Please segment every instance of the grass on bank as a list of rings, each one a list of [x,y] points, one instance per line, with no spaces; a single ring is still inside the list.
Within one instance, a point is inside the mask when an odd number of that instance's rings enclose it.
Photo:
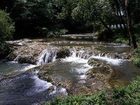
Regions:
[[[132,59],[133,63],[137,66],[140,67],[140,47],[136,49],[135,48],[134,53]]]
[[[63,99],[58,99],[60,98],[55,99],[54,101],[50,103],[46,103],[45,105],[140,105],[140,77],[137,78],[137,79],[132,82],[129,86],[117,89],[111,90],[112,91],[100,92],[99,93],[92,95],[75,96],[69,96]]]

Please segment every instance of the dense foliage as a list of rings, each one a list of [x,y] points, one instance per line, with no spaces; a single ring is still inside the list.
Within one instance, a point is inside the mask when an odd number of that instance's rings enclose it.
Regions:
[[[14,25],[11,19],[7,13],[1,10],[0,11],[0,58],[4,56],[3,55],[7,54],[8,52],[8,48],[5,42],[3,41],[7,40],[12,37],[12,35],[14,31]]]
[[[0,10],[0,41],[2,41],[12,37],[12,33],[14,32],[14,24],[13,24],[11,19],[8,14],[3,11]]]
[[[110,91],[106,92],[101,92],[94,95],[76,96],[70,96],[66,98],[62,99],[57,99],[53,101],[55,102],[47,103],[45,104],[48,105],[140,105],[140,78],[138,78],[138,79],[132,82],[129,86],[118,89],[115,89],[109,92]]]
[[[136,0],[104,0],[106,1],[100,0],[2,0],[0,5],[1,9],[3,9],[10,13],[10,15],[15,22],[16,30],[15,36],[16,38],[21,37],[40,37],[41,35],[45,35],[45,36],[49,34],[53,35],[69,33],[93,32],[99,32],[99,39],[102,40],[113,39],[114,36],[118,35],[118,33],[125,37],[129,39],[129,44],[133,44],[133,47],[137,47],[135,35],[136,29],[138,29],[140,22],[139,16],[140,8],[140,3]]]

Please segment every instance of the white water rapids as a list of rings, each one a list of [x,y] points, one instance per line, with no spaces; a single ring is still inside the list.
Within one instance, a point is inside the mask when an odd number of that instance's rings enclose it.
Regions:
[[[45,64],[50,62],[54,62],[56,59],[57,49],[53,48],[51,49],[47,49],[43,50],[41,54],[39,56],[37,63],[37,65],[40,65]]]
[[[70,56],[63,59],[63,61],[69,62],[82,63],[87,63],[89,59],[94,58],[94,59],[98,59],[102,61],[105,61],[109,64],[116,65],[120,65],[123,61],[123,59],[114,59],[110,57],[106,56],[101,56],[100,54],[98,55],[94,55],[94,53],[91,54],[87,53],[89,52],[82,49],[81,50],[77,50],[74,48],[70,48],[72,49],[69,49],[71,54],[70,55]],[[54,49],[47,49],[43,50],[38,59],[37,65],[40,65],[45,64],[50,62],[54,62],[56,59],[57,54],[58,50],[59,49],[52,48]]]

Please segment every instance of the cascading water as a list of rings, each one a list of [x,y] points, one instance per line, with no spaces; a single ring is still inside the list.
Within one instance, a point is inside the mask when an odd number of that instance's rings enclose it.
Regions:
[[[121,59],[115,59],[110,56],[104,55],[104,56],[101,54],[95,55],[94,52],[90,51],[88,51],[81,49],[83,50],[77,50],[74,48],[69,50],[71,51],[71,56],[66,58],[67,60],[72,62],[73,61],[74,62],[78,60],[79,58],[83,59],[80,61],[84,60],[86,62],[90,59],[92,58],[97,59],[103,61],[105,61],[110,64],[115,65],[119,65],[125,60]],[[75,60],[76,57],[77,60]]]
[[[122,64],[120,63],[124,61],[120,59],[114,59],[110,57],[106,56],[102,56],[102,54],[97,55],[97,53],[95,56],[94,52],[83,49],[70,48],[69,51],[70,49],[70,56],[59,60],[62,62],[70,62],[73,64],[69,66],[75,66],[71,68],[73,69],[66,68],[64,69],[69,69],[70,73],[71,71],[73,75],[77,75],[76,76],[78,83],[82,84],[86,82],[86,78],[87,78],[86,74],[88,70],[92,68],[92,66],[88,65],[88,60],[93,59],[91,58],[98,59],[104,61],[105,61],[110,64],[117,65]],[[48,63],[49,59],[48,61],[49,58],[53,59],[55,59],[50,61],[54,61],[56,60],[56,56],[58,51],[58,48],[56,51],[56,49],[51,50],[51,51],[47,49],[48,50],[44,50],[41,54],[40,58],[39,59],[39,63],[37,64],[43,64]],[[55,87],[55,91],[52,92],[53,96],[54,94],[58,94],[60,92],[65,93],[66,96],[66,89],[64,88],[59,89],[58,87]],[[61,68],[55,71],[59,72],[58,71],[58,70],[62,71],[62,68]],[[65,65],[65,63],[61,63],[61,66]],[[56,64],[56,67],[57,68],[60,68],[58,67],[57,66]],[[51,56],[52,55],[54,56]],[[66,73],[66,70],[65,71]]]
[[[44,64],[55,61],[57,52],[57,49],[53,48],[55,49],[45,49],[40,55],[38,60],[37,65],[41,65]]]
[[[96,59],[107,62],[108,64],[115,65],[119,65],[124,61],[121,59],[114,59],[110,57],[98,55],[96,55],[95,57],[94,52],[85,50],[83,49],[78,49],[78,50],[74,48],[70,49],[71,54],[70,55],[70,56],[63,59],[61,60],[64,62],[69,62],[81,65],[74,68],[76,69],[72,69],[71,72],[76,72],[79,79],[79,82],[84,83],[85,83],[86,77],[87,77],[86,74],[88,70],[92,68],[93,67],[89,65],[88,62],[89,60],[93,58]]]

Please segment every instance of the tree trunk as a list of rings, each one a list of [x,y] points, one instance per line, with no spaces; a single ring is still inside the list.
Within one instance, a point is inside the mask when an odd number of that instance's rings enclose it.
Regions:
[[[100,20],[103,25],[108,31],[108,32],[113,33],[112,31],[103,20],[100,16],[99,18]]]
[[[127,32],[129,36],[129,40],[131,45],[135,48],[137,48],[136,38],[133,32],[132,21],[131,14],[128,4],[129,1],[127,0],[125,0],[125,4],[126,18],[127,28]]]

